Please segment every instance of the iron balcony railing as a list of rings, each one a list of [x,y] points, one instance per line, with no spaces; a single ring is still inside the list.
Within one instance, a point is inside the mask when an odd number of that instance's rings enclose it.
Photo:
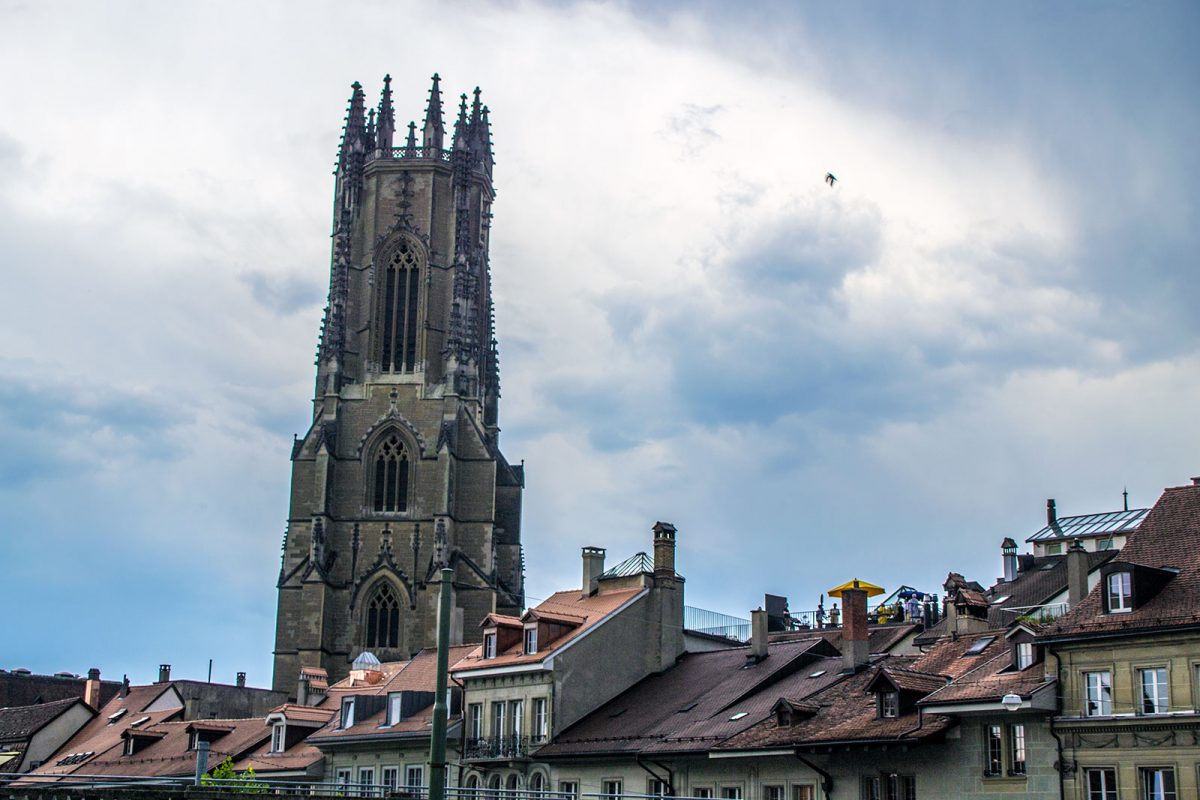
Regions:
[[[367,160],[375,160],[379,158],[404,159],[429,159],[449,163],[453,161],[453,151],[446,149],[402,146],[394,147],[389,151],[375,151],[367,155]]]
[[[518,735],[480,738],[469,738],[464,741],[463,760],[526,758],[536,749],[546,743],[546,738]]]

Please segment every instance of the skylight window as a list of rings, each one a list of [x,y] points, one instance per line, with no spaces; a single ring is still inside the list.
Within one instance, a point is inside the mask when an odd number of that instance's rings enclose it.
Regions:
[[[678,709],[678,713],[684,713],[689,711],[696,707],[699,704],[696,702],[691,702],[682,707]]]
[[[127,713],[128,709],[122,708],[108,716],[109,724],[113,724],[114,723]]]
[[[812,672],[809,676],[811,678],[816,678],[826,674],[826,670],[823,669]]]
[[[619,716],[625,713],[629,709],[625,708],[620,709],[615,711],[609,714],[609,718],[614,718]]]
[[[729,719],[731,721],[735,721],[743,718],[747,716],[749,712],[743,711],[739,711],[730,716]]]
[[[143,716],[130,724],[131,727],[137,727],[148,721],[151,718],[148,716]]]
[[[963,656],[971,656],[978,655],[984,651],[990,644],[996,640],[996,636],[983,637],[977,640],[964,652]]]
[[[999,597],[992,600],[992,605],[999,605],[1007,601],[1010,597],[1008,594],[1003,596]]]
[[[1046,571],[1054,569],[1058,565],[1054,562],[1049,562],[1051,563],[1043,564],[1040,568],[1041,571]],[[1059,547],[1061,550],[1061,545]]]

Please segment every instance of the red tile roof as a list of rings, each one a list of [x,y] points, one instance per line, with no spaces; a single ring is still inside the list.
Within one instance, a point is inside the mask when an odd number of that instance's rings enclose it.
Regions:
[[[1133,633],[1149,629],[1200,626],[1200,485],[1167,488],[1135,532],[1131,533],[1118,557],[1112,562],[1180,570],[1155,597],[1131,612],[1116,614],[1104,614],[1102,598],[1103,586],[1099,585],[1077,606],[1047,627],[1045,636],[1053,638],[1104,633]]]

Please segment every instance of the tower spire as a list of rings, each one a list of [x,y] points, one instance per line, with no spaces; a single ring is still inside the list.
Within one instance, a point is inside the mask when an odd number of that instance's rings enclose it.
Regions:
[[[466,149],[469,132],[469,125],[467,117],[467,96],[465,93],[460,96],[460,103],[458,117],[455,123],[454,136],[454,141],[453,145],[455,149]]]
[[[356,81],[352,85],[352,94],[349,105],[342,141],[339,150],[339,166],[343,167],[347,165],[354,153],[362,153],[366,128],[365,97],[360,83]]]
[[[391,81],[390,74],[386,74],[384,78],[384,86],[382,91],[377,124],[378,130],[377,147],[384,151],[385,157],[393,146],[393,139],[395,131],[395,120],[392,102],[392,91],[390,85]]]
[[[405,147],[407,157],[415,157],[416,153],[415,121],[410,121],[408,125],[408,132]]]
[[[429,149],[439,151],[443,148],[444,130],[440,88],[439,87],[440,77],[436,72],[432,78],[432,85],[429,96],[423,130],[423,145],[429,155]]]

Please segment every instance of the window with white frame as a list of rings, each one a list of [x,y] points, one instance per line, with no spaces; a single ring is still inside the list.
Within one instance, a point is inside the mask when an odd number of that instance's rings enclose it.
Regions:
[[[558,791],[563,800],[578,800],[579,796],[579,781],[560,781],[558,784]]]
[[[548,716],[547,712],[548,708],[547,698],[535,698],[533,701],[533,727],[531,733],[534,740],[538,742],[545,741],[548,737]]]
[[[1131,572],[1115,572],[1108,575],[1107,587],[1108,609],[1109,613],[1120,613],[1132,611]]]
[[[1107,671],[1084,672],[1085,703],[1084,712],[1086,716],[1107,716],[1112,714],[1112,693],[1111,672]]]
[[[528,784],[529,796],[534,800],[539,800],[545,795],[546,779],[543,773],[539,771],[535,771],[530,774]]]
[[[363,796],[367,796],[371,793],[370,791],[374,784],[374,777],[375,773],[373,767],[360,767],[358,771],[358,783],[360,791]]]
[[[423,765],[407,765],[405,772],[405,786],[411,789],[424,788],[424,770]]]
[[[399,767],[392,766],[390,767],[383,767],[381,771],[381,784],[390,791],[394,791],[398,788],[399,782]]]
[[[495,658],[497,654],[496,649],[496,642],[497,636],[495,632],[484,633],[483,648],[483,658],[488,659]]]
[[[1019,642],[1016,647],[1017,661],[1016,665],[1018,670],[1023,670],[1034,664],[1034,645],[1030,642]]]
[[[340,768],[336,770],[335,777],[335,781],[339,787],[348,787],[352,780],[352,771],[348,768]]]
[[[1165,667],[1138,669],[1140,689],[1140,713],[1145,714],[1157,714],[1166,713],[1170,710],[1167,671]]]
[[[1026,772],[1026,734],[1025,725],[1017,723],[1008,725],[1009,763],[1009,774],[1013,776],[1024,776]]]
[[[793,785],[792,800],[815,800],[815,788],[812,784]]]
[[[892,690],[890,691],[883,691],[879,693],[879,718],[896,718],[899,714],[899,695],[898,691]]]
[[[537,625],[524,628],[524,653],[528,655],[537,653],[538,649]]]
[[[985,725],[985,766],[984,775],[989,776],[998,776],[1003,774],[1003,727],[997,724]]]
[[[786,800],[783,786],[779,785],[768,785],[763,787],[764,793],[764,800]]]
[[[623,781],[619,779],[606,779],[601,782],[602,792],[601,792],[603,800],[617,800],[622,797],[623,789]]]
[[[511,700],[510,707],[511,735],[519,739],[523,734],[523,725],[524,721],[523,704],[523,700]]]
[[[354,724],[355,698],[343,698],[341,708],[341,728],[351,728]]]
[[[272,739],[271,752],[276,753],[282,753],[285,749],[285,723],[274,723],[272,730]]]
[[[1174,767],[1141,767],[1139,773],[1142,793],[1141,800],[1177,800],[1177,794]]]
[[[722,800],[742,800],[743,794],[743,789],[741,785],[729,785],[725,786],[722,786],[720,791]]]
[[[862,783],[862,800],[916,800],[916,788],[915,777],[910,775],[900,775],[896,773],[886,773],[879,775],[864,776]],[[808,797],[813,797],[811,791]]]
[[[402,713],[402,695],[398,692],[394,692],[388,694],[388,705],[386,723],[387,726],[393,726],[401,721]]]
[[[480,702],[468,706],[468,728],[469,738],[477,740],[483,738],[482,720],[483,706]]]
[[[650,778],[647,782],[647,795],[654,797],[671,797],[670,787],[667,782],[656,778]]]
[[[507,705],[505,701],[494,701],[492,704],[492,715],[491,738],[498,739],[505,734],[505,726]]]
[[[713,789],[710,787],[693,787],[691,791],[691,796],[700,800],[710,800],[713,796]]]
[[[1118,800],[1117,783],[1117,777],[1115,768],[1107,767],[1100,767],[1096,768],[1084,768],[1084,774],[1088,800]]]

